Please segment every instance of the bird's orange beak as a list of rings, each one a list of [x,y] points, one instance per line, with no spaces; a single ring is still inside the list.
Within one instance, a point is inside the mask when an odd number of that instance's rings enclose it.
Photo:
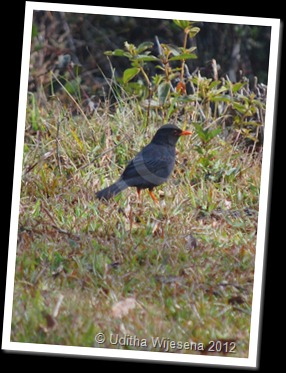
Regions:
[[[181,136],[190,135],[193,133],[189,131],[182,131],[180,135]]]

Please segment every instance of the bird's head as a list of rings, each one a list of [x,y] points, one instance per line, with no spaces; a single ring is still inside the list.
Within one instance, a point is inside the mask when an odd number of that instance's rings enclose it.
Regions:
[[[173,124],[166,124],[159,128],[156,133],[152,140],[152,143],[163,145],[166,145],[175,146],[180,136],[190,135],[193,133],[192,132],[185,130],[181,130],[180,128]]]

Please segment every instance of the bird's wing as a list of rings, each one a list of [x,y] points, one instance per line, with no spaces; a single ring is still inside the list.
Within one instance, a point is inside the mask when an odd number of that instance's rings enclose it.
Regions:
[[[132,161],[130,161],[123,173],[122,176],[125,180],[135,178],[139,176],[143,178],[146,181],[156,185],[165,182],[173,168],[174,164],[174,158],[160,146],[152,147],[146,146],[142,151],[138,153]]]

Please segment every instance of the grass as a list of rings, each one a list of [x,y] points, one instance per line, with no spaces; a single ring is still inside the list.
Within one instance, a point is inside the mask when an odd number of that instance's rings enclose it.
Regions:
[[[152,337],[176,342],[169,352],[248,357],[261,162],[260,156],[252,155],[217,136],[210,143],[212,154],[207,173],[201,155],[194,148],[199,141],[197,137],[179,139],[176,167],[169,181],[154,191],[161,203],[157,206],[146,192],[142,192],[143,203],[137,201],[136,190],[129,188],[106,204],[95,199],[95,192],[117,179],[127,163],[152,137],[160,123],[143,128],[144,115],[135,102],[118,104],[115,110],[110,111],[108,105],[100,107],[92,117],[86,118],[81,113],[76,116],[58,100],[47,101],[42,107],[33,96],[28,99],[22,181],[11,341],[60,345],[165,351],[167,345],[153,346]],[[104,333],[105,341],[100,345],[96,339],[97,333]],[[193,343],[192,348],[181,346],[179,341]],[[114,344],[116,336],[128,339]],[[200,342],[204,347],[204,351],[199,351]],[[138,347],[135,337],[143,344]],[[214,343],[218,351],[211,350]]]

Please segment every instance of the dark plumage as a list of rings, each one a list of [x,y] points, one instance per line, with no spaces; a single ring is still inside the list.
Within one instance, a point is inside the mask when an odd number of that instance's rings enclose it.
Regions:
[[[118,181],[106,188],[96,193],[97,198],[107,200],[116,195],[120,192],[128,187],[136,187],[139,195],[142,189],[148,189],[153,200],[158,201],[152,192],[153,188],[167,181],[175,165],[175,146],[180,136],[185,135],[189,135],[192,133],[188,131],[183,131],[173,124],[167,124],[158,129],[158,130],[150,143],[146,146],[129,162]]]

